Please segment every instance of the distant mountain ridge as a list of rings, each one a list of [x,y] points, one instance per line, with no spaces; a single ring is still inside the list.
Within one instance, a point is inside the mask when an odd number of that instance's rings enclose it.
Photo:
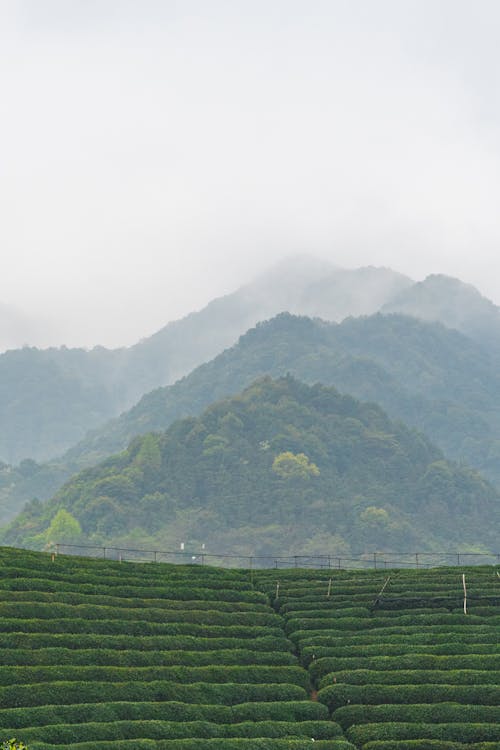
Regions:
[[[479,293],[476,288],[457,279],[441,275],[429,275],[425,280],[402,290],[391,299],[383,304],[379,310],[383,313],[398,312],[432,322],[440,322],[450,328],[456,329],[487,346],[492,347],[498,352],[500,344],[500,308]]]
[[[327,306],[334,319],[344,316],[348,299],[352,301],[351,310],[358,309],[357,298],[366,298],[362,307],[366,310],[368,294],[376,296],[377,304],[387,297],[385,290],[402,290],[410,281],[388,269],[361,269],[347,272],[315,259],[300,257],[283,262],[231,294],[214,300],[201,310],[169,324],[156,333],[131,347],[111,350],[99,346],[91,350],[62,348],[42,350],[31,347],[9,351],[0,356],[0,422],[3,427],[0,437],[0,459],[13,465],[25,458],[47,460],[61,454],[91,430],[131,406],[144,394],[156,387],[172,383],[235,342],[240,335],[260,321],[288,309],[300,311],[303,306],[313,315],[315,303],[318,312]],[[343,288],[343,297],[337,308],[334,303],[335,294],[327,304],[328,288],[323,289],[324,304],[315,286],[328,280],[336,289]]]
[[[429,320],[438,320],[463,331],[498,354],[499,309],[471,287],[446,277],[432,277],[416,284],[409,278],[386,268],[339,269],[326,262],[304,257],[284,261],[233,293],[214,300],[201,310],[169,324],[153,335],[131,347],[113,350],[97,347],[90,351],[66,348],[41,350],[33,348],[9,351],[0,356],[0,460],[14,465],[26,457],[44,462],[60,455],[83,438],[89,430],[94,430],[131,407],[145,394],[158,387],[171,384],[236,342],[240,336],[259,322],[284,311],[338,322],[349,316],[370,315],[380,310],[384,312],[399,311]]]

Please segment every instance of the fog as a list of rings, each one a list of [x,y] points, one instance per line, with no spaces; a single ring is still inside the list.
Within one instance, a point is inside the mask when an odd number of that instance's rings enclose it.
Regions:
[[[14,344],[128,345],[243,283],[275,261],[297,253],[309,253],[347,268],[369,265],[389,266],[418,280],[430,273],[445,273],[475,284],[483,294],[500,303],[500,130],[498,29],[500,8],[494,1],[420,0],[210,0],[140,0],[4,0],[0,5],[0,254],[0,303],[9,309],[8,325]]]

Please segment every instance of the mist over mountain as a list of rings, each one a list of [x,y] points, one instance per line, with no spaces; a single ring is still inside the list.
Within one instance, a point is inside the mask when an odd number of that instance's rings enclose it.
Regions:
[[[498,493],[475,473],[453,465],[424,436],[390,420],[376,404],[362,403],[322,385],[308,386],[290,377],[278,380],[260,379],[239,395],[210,406],[200,417],[177,421],[165,432],[136,438],[124,452],[72,478],[47,505],[32,502],[4,533],[11,543],[39,547],[53,541],[122,545],[140,544],[169,549],[182,539],[195,548],[206,542],[209,550],[228,549],[241,554],[268,554],[277,551],[300,554],[328,552],[334,554],[377,548],[388,550],[449,548],[459,543],[463,547],[484,549],[494,542],[500,507]]]
[[[40,328],[40,323],[12,306],[0,303],[0,352],[13,348],[18,348],[21,342],[22,345],[35,341],[39,338]]]
[[[276,377],[289,373],[309,383],[322,382],[362,399],[379,403],[391,416],[424,431],[451,457],[476,467],[493,480],[500,482],[500,375],[495,358],[475,342],[457,331],[397,314],[345,319],[341,324],[282,314],[248,331],[235,345],[173,385],[157,389],[146,395],[130,410],[89,436],[66,454],[65,461],[75,466],[90,465],[98,459],[124,448],[135,435],[148,431],[166,429],[175,419],[197,414],[214,401],[238,392],[259,375],[267,374]]]
[[[427,323],[399,315],[378,315],[333,324],[287,314],[281,315],[248,331],[236,344],[173,385],[157,389],[144,396],[133,408],[89,435],[56,462],[41,465],[25,460],[19,467],[0,466],[0,523],[10,520],[27,500],[37,497],[42,500],[51,497],[72,474],[126,447],[135,436],[149,431],[167,429],[176,419],[198,415],[213,402],[236,393],[264,374],[277,377],[290,373],[308,383],[323,382],[362,399],[379,403],[391,416],[423,431],[450,457],[474,467],[500,486],[500,378],[495,359],[476,342],[439,324]]]
[[[0,354],[0,421],[3,427],[0,437],[0,459],[12,465],[26,458],[44,461],[54,458],[81,440],[89,430],[93,430],[132,406],[146,393],[160,386],[171,384],[235,343],[244,332],[258,323],[283,311],[339,322],[347,317],[397,310],[428,320],[437,320],[467,333],[492,351],[497,352],[499,310],[472,287],[446,277],[432,277],[418,283],[389,269],[368,267],[354,270],[339,269],[326,262],[305,256],[300,256],[284,261],[233,293],[214,300],[201,310],[169,324],[153,335],[131,347],[111,350],[100,347],[90,350],[61,348],[41,350],[32,347]]]
[[[500,308],[479,293],[476,288],[457,279],[442,275],[430,275],[424,281],[416,283],[402,290],[380,308],[381,312],[398,312],[428,321],[438,321],[450,328],[456,329],[492,348],[498,352],[500,348]]]
[[[170,323],[153,335],[131,347],[111,350],[99,346],[91,350],[65,348],[41,350],[31,347],[0,354],[0,422],[3,427],[0,437],[0,459],[14,465],[26,457],[44,461],[59,455],[94,428],[133,405],[142,395],[156,387],[172,383],[203,362],[208,361],[237,340],[239,336],[258,322],[285,310],[300,311],[303,307],[311,314],[327,313],[331,319],[341,319],[347,313],[378,306],[389,294],[408,285],[405,278],[387,269],[336,270],[326,262],[302,256],[284,261],[233,293],[214,300],[200,311]]]

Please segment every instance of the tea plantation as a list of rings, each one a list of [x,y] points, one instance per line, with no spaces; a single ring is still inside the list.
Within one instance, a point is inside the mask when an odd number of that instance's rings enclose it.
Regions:
[[[15,737],[33,750],[67,749],[76,750],[202,750],[300,750],[313,747],[325,750],[497,750],[500,746],[500,578],[494,568],[446,569],[399,571],[228,570],[197,566],[125,563],[59,556],[0,547],[0,741]],[[463,613],[462,571],[466,573],[468,613]]]

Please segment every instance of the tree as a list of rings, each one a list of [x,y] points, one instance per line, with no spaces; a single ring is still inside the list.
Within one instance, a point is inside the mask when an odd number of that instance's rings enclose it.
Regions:
[[[53,518],[46,532],[46,542],[49,544],[60,542],[69,544],[76,543],[81,539],[82,530],[79,521],[73,515],[62,507]]]
[[[289,451],[285,451],[276,456],[273,462],[272,469],[277,475],[284,479],[309,479],[313,477],[319,476],[320,472],[316,464],[310,462],[308,457],[303,453],[295,454]]]

